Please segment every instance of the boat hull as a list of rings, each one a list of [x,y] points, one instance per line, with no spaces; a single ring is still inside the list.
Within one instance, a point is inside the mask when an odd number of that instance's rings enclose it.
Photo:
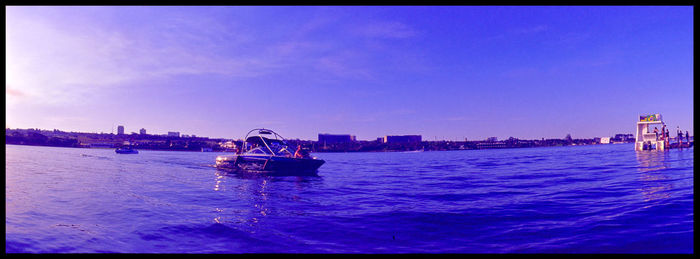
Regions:
[[[680,143],[671,143],[670,146],[669,144],[670,148],[688,148],[693,146],[694,145],[694,141],[689,142],[691,143],[683,142],[681,146]]]
[[[138,151],[136,150],[115,150],[116,153],[121,154],[138,154]]]
[[[235,156],[219,156],[216,160],[216,167],[220,169],[238,170],[248,172],[286,175],[309,174],[315,174],[320,166],[324,164],[325,160],[302,158],[296,158],[272,156],[233,155]]]

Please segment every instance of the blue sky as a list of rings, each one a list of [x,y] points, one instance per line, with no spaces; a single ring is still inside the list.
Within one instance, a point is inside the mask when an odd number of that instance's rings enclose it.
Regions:
[[[6,8],[6,127],[54,129],[87,132],[108,132],[122,124],[129,133],[144,128],[153,135],[174,131],[208,137],[241,138],[251,128],[268,127],[288,138],[316,139],[318,133],[351,134],[364,141],[387,135],[420,134],[426,140],[477,140],[489,137],[530,139],[571,137],[590,138],[633,132],[639,114],[661,113],[672,130],[678,126],[693,133],[693,7],[587,7],[294,7],[40,7],[10,6]]]

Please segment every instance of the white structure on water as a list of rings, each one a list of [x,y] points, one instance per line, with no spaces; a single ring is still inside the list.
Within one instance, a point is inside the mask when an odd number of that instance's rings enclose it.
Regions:
[[[659,138],[656,136],[663,136],[662,131],[664,123],[660,114],[653,114],[641,116],[637,124],[635,146],[635,151],[648,150],[664,150],[666,146],[663,138]],[[659,134],[653,132],[648,129],[651,127],[649,126],[659,124]]]

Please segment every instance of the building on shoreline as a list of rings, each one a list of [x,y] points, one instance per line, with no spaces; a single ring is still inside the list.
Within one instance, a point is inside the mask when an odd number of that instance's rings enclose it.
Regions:
[[[356,137],[354,135],[344,134],[318,134],[318,142],[321,143],[331,144],[342,143],[348,143],[356,141]]]
[[[388,135],[382,138],[382,143],[414,143],[418,142],[418,143],[422,141],[422,136],[420,135],[410,135],[392,136]]]
[[[130,134],[91,133],[75,132],[65,132],[57,130],[52,131],[35,129],[6,129],[6,144],[45,146],[86,148],[113,148],[120,147],[126,141],[132,143],[135,147],[141,149],[164,150],[199,151],[203,150],[221,151],[225,150],[218,144],[229,140],[226,139],[213,139],[197,137],[193,136],[188,138],[160,135],[138,134],[134,133]]]
[[[611,141],[614,143],[621,143],[634,142],[635,140],[635,138],[633,134],[616,134],[614,137],[610,138],[610,142]]]

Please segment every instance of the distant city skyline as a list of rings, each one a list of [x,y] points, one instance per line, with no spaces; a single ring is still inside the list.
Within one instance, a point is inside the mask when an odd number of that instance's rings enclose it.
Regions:
[[[508,141],[511,137],[506,138],[490,137],[483,139],[462,139],[458,140],[440,139],[426,139],[421,135],[386,135],[380,136],[374,139],[357,139],[353,134],[335,134],[319,133],[316,138],[308,139],[293,137],[287,137],[284,139],[295,139],[307,141],[332,142],[338,142],[377,141],[385,143],[393,141],[394,142],[449,141],[461,142],[468,141]],[[88,134],[137,135],[167,136],[172,137],[193,138],[197,137],[201,138],[218,139],[243,140],[243,137],[235,138],[224,138],[198,135],[194,134],[182,134],[176,131],[169,131],[166,133],[146,133],[145,129],[141,128],[139,133],[135,132],[125,132],[121,133],[107,132],[75,131],[70,131],[59,129],[23,128],[8,128],[5,130],[16,131],[29,131],[56,132]],[[571,139],[582,139],[619,138],[624,140],[628,138],[634,139],[634,134],[630,133],[615,133],[608,136],[602,136],[590,138],[575,138],[568,135],[562,138],[534,138],[530,139],[520,138],[513,138],[521,140],[534,140]]]
[[[246,6],[232,7],[49,6],[6,6],[6,128],[35,128],[82,132],[111,132],[122,124],[128,133],[145,129],[152,134],[164,134],[170,131],[213,138],[241,139],[252,128],[270,128],[288,138],[315,139],[319,133],[355,135],[358,140],[371,140],[388,135],[421,135],[424,140],[482,140],[490,137],[531,139],[608,137],[620,133],[633,133],[639,115],[660,113],[672,132],[677,126],[693,135],[693,6],[590,6],[558,7],[536,6],[325,7],[309,6],[263,7]]]

